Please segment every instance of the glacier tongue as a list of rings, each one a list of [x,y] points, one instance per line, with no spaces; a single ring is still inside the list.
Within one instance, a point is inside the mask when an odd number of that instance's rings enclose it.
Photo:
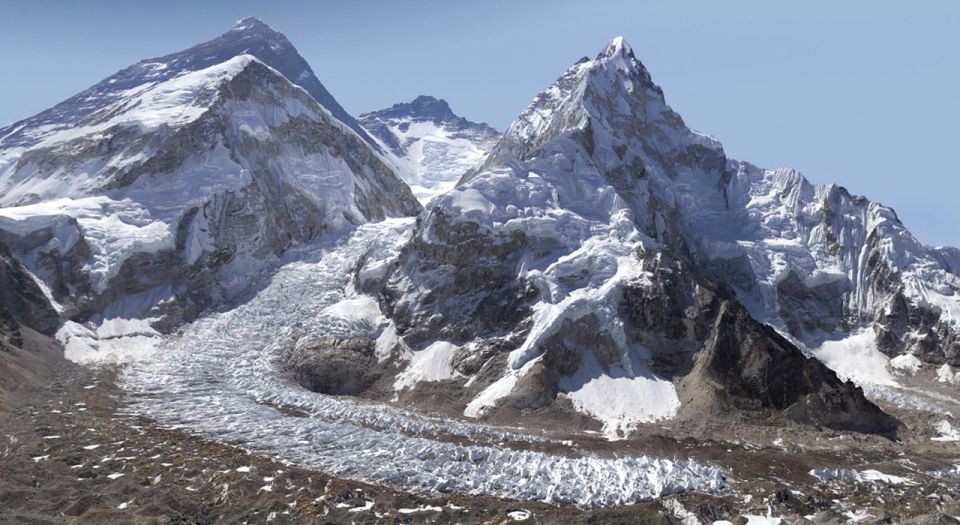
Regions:
[[[362,256],[372,266],[395,257],[414,225],[411,219],[394,219],[358,227],[343,238],[329,238],[297,250],[271,275],[263,274],[260,288],[252,292],[248,300],[229,311],[211,314],[183,327],[178,333],[161,341],[152,353],[129,364],[120,380],[132,399],[131,411],[156,418],[162,424],[181,428],[333,474],[418,491],[450,491],[520,499],[575,503],[595,507],[629,503],[687,490],[714,491],[725,486],[720,470],[691,461],[633,457],[606,457],[550,454],[502,446],[506,443],[548,439],[435,417],[418,416],[397,408],[311,393],[299,387],[279,371],[277,363],[299,337],[311,332],[332,336],[355,335],[349,312],[333,306],[351,299],[350,271]],[[473,444],[465,445],[439,439],[446,434],[468,438]],[[293,407],[309,416],[297,418],[279,411],[276,407]],[[384,318],[372,332],[388,326]]]

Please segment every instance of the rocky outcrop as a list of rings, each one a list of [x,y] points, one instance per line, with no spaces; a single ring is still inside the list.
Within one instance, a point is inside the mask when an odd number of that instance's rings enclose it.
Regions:
[[[61,349],[51,337],[61,323],[61,317],[29,271],[15,258],[4,244],[0,243],[0,423],[6,418],[11,407],[13,398],[17,391],[27,386],[43,384],[62,363]]]
[[[298,343],[287,361],[287,365],[298,383],[309,390],[329,395],[358,395],[371,386],[380,376],[374,352],[375,346],[374,341],[367,339],[311,339]]]
[[[23,265],[14,257],[6,246],[0,243],[0,337],[4,337],[9,345],[20,347],[23,341],[19,329],[20,324],[43,334],[51,335],[55,332],[61,321],[60,315],[53,307],[35,279]]]
[[[733,413],[761,418],[782,417],[799,422],[819,425],[834,429],[893,435],[899,423],[865,398],[861,389],[851,383],[842,381],[822,363],[806,356],[769,326],[758,324],[737,301],[727,300],[721,304],[709,337],[696,355],[694,368],[681,382],[681,400],[691,412],[702,414]]]
[[[0,307],[0,350],[9,351],[10,348],[23,346],[23,339],[19,329],[19,325],[6,307]]]
[[[626,287],[620,308],[627,323],[627,335],[654,350],[652,370],[665,376],[678,378],[681,406],[679,418],[695,418],[720,412],[760,420],[781,418],[843,430],[887,434],[895,433],[897,422],[864,397],[863,392],[851,383],[842,381],[822,363],[807,356],[772,328],[754,320],[736,298],[732,289],[699,276],[695,270],[682,261],[662,254],[644,257],[644,268],[651,272],[652,285]]]
[[[527,252],[546,253],[554,244],[548,239],[530,239],[522,230],[493,236],[477,224],[469,222],[451,222],[442,210],[434,208],[428,217],[431,239],[416,235],[404,247],[397,262],[396,271],[391,272],[380,293],[382,310],[396,323],[398,329],[410,344],[439,339],[462,343],[479,338],[497,337],[511,332],[515,326],[529,315],[528,308],[537,290],[516,277],[516,269]]]
[[[778,313],[790,333],[798,336],[819,333],[831,334],[850,329],[848,317],[844,302],[844,295],[849,293],[847,281],[829,282],[808,287],[792,270],[786,277],[777,284]]]

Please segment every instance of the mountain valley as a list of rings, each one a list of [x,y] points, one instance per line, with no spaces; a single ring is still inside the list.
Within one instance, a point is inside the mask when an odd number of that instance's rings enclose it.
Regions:
[[[960,519],[960,429],[960,249],[924,246],[891,209],[835,185],[813,184],[794,169],[766,169],[728,157],[719,140],[687,127],[624,38],[613,38],[594,56],[576,61],[533,99],[505,132],[457,115],[445,100],[425,95],[352,118],[330,94],[287,38],[257,18],[247,18],[209,43],[135,64],[44,112],[0,129],[0,472],[0,523],[751,523],[947,523]]]

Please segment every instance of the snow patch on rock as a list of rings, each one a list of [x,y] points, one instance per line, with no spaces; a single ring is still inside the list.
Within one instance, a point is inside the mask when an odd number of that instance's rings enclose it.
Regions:
[[[899,385],[890,373],[888,368],[889,360],[877,347],[872,330],[864,329],[841,339],[826,341],[820,346],[812,350],[813,354],[843,379],[850,380],[859,385],[877,385],[894,387]]]
[[[451,379],[458,375],[454,369],[452,363],[454,355],[458,348],[455,344],[444,341],[436,341],[425,348],[411,353],[409,363],[405,370],[398,375],[392,387],[397,391],[415,386],[419,382],[441,381]]]
[[[561,394],[570,399],[576,409],[603,422],[603,435],[609,439],[623,438],[639,423],[651,422],[675,416],[680,404],[675,387],[671,381],[658,377],[645,367],[636,352],[629,352],[629,366],[616,365],[604,370],[591,352],[583,356],[580,368],[571,376],[562,378],[558,384],[567,393]]]

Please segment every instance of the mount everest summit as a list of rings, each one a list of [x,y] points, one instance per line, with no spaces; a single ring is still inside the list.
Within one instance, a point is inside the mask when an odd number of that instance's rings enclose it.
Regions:
[[[26,335],[56,341],[69,359],[94,367],[109,361],[123,366],[116,381],[130,397],[130,409],[165,424],[339,476],[412,491],[446,492],[605,507],[690,491],[715,492],[727,489],[723,470],[701,461],[677,462],[645,456],[619,458],[554,450],[570,438],[632,443],[656,429],[707,434],[719,426],[862,434],[909,440],[917,414],[953,415],[960,350],[960,250],[923,246],[890,209],[833,185],[812,184],[793,169],[768,170],[727,157],[718,140],[688,128],[626,42],[616,37],[593,58],[580,59],[535,98],[504,133],[456,115],[445,100],[426,96],[351,118],[283,35],[253,17],[208,43],[131,66],[46,111],[0,130],[0,333],[4,347],[20,348]],[[563,480],[538,470],[537,464],[569,473]],[[563,421],[564,440],[549,432]]]
[[[293,245],[370,220],[414,215],[421,209],[409,189],[388,166],[362,128],[344,114],[283,36],[256,20],[244,20],[222,37],[177,54],[138,63],[46,112],[0,131],[0,203],[7,207],[1,217],[3,239],[47,286],[54,300],[63,304],[71,318],[155,318],[161,323],[189,318],[243,283],[236,281]]]

